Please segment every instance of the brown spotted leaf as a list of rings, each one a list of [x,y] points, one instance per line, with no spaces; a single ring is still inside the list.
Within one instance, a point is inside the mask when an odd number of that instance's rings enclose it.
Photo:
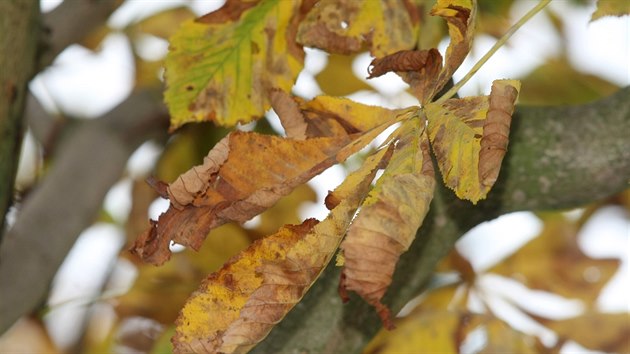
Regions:
[[[424,121],[417,117],[406,121],[396,133],[398,137],[390,163],[362,205],[359,214],[353,222],[341,247],[343,251],[344,267],[341,277],[340,290],[343,297],[348,298],[345,294],[346,290],[354,291],[376,308],[386,327],[392,328],[389,310],[380,301],[391,283],[394,270],[400,255],[408,249],[428,210],[433,194],[435,183],[433,167],[429,152],[428,139],[424,131]]]
[[[175,353],[225,353],[246,352],[265,337],[268,333],[304,295],[331,259],[356,210],[363,199],[382,159],[389,158],[391,150],[382,149],[367,159],[363,166],[349,176],[334,192],[343,200],[321,223],[312,218],[297,226],[286,226],[274,234],[258,241],[227,263],[216,273],[210,275],[197,291],[187,301],[177,321],[177,332],[173,339]]]
[[[497,178],[503,158],[506,152],[512,111],[520,85],[516,80],[496,80],[493,84],[490,96],[478,96],[459,99],[450,99],[441,104],[429,103],[424,107],[428,120],[428,134],[445,184],[454,191],[459,198],[469,200],[475,203],[485,198]]]
[[[401,6],[401,0],[358,1],[354,0],[321,0],[312,9],[298,28],[297,39],[299,43],[305,46],[319,48],[331,53],[346,54],[357,53],[367,46],[372,54],[378,57],[393,53],[401,50],[413,48],[416,42],[416,37],[414,29],[414,20],[417,16],[417,9],[412,6]]]
[[[378,77],[388,72],[394,71],[408,83],[414,96],[418,98],[421,103],[429,102],[435,93],[435,82],[442,69],[442,57],[437,49],[431,49],[429,50],[417,50],[401,51],[382,58],[374,59],[371,64],[370,75],[368,78]]]
[[[229,221],[245,222],[270,207],[282,197],[288,194],[297,186],[304,183],[330,166],[343,161],[366,145],[391,124],[396,121],[391,121],[379,125],[365,132],[336,136],[296,140],[248,132],[233,132],[221,141],[211,150],[201,166],[194,167],[168,186],[167,190],[172,206],[160,216],[157,222],[152,221],[149,229],[139,236],[132,251],[148,262],[160,265],[170,257],[169,245],[171,241],[197,250],[210,230]]]
[[[171,130],[189,122],[212,121],[221,126],[233,126],[240,122],[248,122],[260,118],[270,106],[269,91],[274,88],[290,90],[303,66],[304,53],[301,47],[297,45],[294,38],[296,25],[295,18],[299,15],[300,1],[267,0],[263,1],[234,0],[227,2],[225,6],[196,20],[186,21],[170,39],[170,49],[165,61],[167,86],[164,94],[171,116]]]

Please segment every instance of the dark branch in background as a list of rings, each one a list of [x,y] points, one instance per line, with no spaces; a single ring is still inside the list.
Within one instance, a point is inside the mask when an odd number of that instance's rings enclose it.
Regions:
[[[44,34],[42,42],[43,50],[42,54],[39,59],[38,66],[40,71],[52,63],[55,58],[65,49],[69,46],[80,42],[89,34],[104,25],[111,14],[122,2],[122,0],[66,0],[53,10],[43,15],[42,18],[44,25]]]
[[[141,91],[133,94],[124,102],[97,120],[85,121],[62,143],[55,155],[55,161],[47,175],[25,202],[13,227],[8,231],[0,249],[0,334],[21,316],[31,311],[42,301],[58,268],[81,232],[92,224],[101,207],[103,199],[110,187],[120,179],[130,155],[146,140],[165,136],[168,126],[168,117],[165,107],[160,105],[160,92]]]
[[[18,164],[23,133],[23,122],[22,117],[28,90],[28,83],[34,74],[37,57],[37,45],[39,37],[38,24],[39,9],[38,1],[4,0],[0,2],[0,241],[3,233],[5,216],[12,202],[14,182]]]
[[[601,199],[628,188],[630,179],[630,86],[607,98],[587,105],[567,107],[518,107],[514,117],[509,149],[497,183],[487,200],[475,206],[455,198],[453,192],[442,187],[438,188],[429,213],[412,247],[401,259],[394,276],[394,281],[384,301],[391,306],[394,313],[421,291],[429,279],[438,261],[450,251],[458,238],[478,224],[509,212],[524,210],[560,209],[576,207]],[[253,353],[359,353],[380,327],[380,322],[373,309],[355,296],[349,304],[343,305],[337,293],[339,269],[331,265],[304,298],[259,346],[254,348]]]

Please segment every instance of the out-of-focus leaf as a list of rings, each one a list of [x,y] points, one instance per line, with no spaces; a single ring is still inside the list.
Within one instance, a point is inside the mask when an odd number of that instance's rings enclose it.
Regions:
[[[479,96],[460,99],[451,99],[441,104],[429,103],[424,107],[428,120],[428,131],[432,147],[445,184],[454,191],[459,198],[469,200],[476,204],[479,200],[484,199],[496,180],[507,148],[511,116],[521,83],[514,80],[495,80],[493,84],[490,96]]]
[[[172,323],[188,297],[198,286],[202,279],[209,273],[218,269],[231,257],[249,245],[249,238],[245,230],[233,224],[228,224],[212,231],[210,236],[198,252],[193,251],[188,249],[174,254],[170,262],[161,267],[155,267],[151,265],[139,265],[137,280],[129,291],[116,299],[116,312],[121,317],[141,316],[153,319],[164,324]]]
[[[589,349],[607,352],[608,353],[630,353],[630,313],[606,313],[588,312],[580,316],[564,320],[549,321],[545,321],[544,324],[559,335],[562,339],[570,339]]]
[[[381,161],[388,156],[389,149],[384,149],[369,157],[363,166],[348,177],[334,192],[341,201],[331,212],[325,220],[319,223],[311,218],[300,225],[283,227],[275,234],[259,240],[225,265],[217,273],[211,274],[186,303],[177,321],[177,331],[173,340],[175,352],[224,353],[245,352],[265,337],[271,329],[302,297],[330,260],[355,212],[363,199]]]
[[[479,1],[478,18],[479,16],[478,25],[475,32],[478,34],[485,33],[498,39],[505,34],[511,25],[510,20],[510,10],[513,4],[514,0],[503,0],[499,1]]]
[[[353,222],[341,247],[345,261],[341,277],[340,290],[346,300],[345,290],[354,291],[375,307],[386,327],[392,328],[389,309],[380,302],[392,280],[392,275],[400,255],[407,250],[415,238],[416,232],[422,223],[432,200],[435,184],[433,165],[429,152],[428,139],[424,130],[425,120],[418,117],[406,121],[396,133],[395,148],[389,164],[364,202],[358,215]]]
[[[127,245],[131,245],[136,236],[146,229],[148,211],[150,204],[159,196],[154,189],[143,180],[132,180],[131,197],[131,209],[125,225],[125,230],[127,238]]]
[[[300,1],[267,0],[263,1],[230,1],[222,8],[198,19],[185,22],[170,40],[171,48],[165,61],[167,88],[165,92],[165,99],[171,114],[171,129],[173,130],[186,123],[208,120],[223,126],[233,126],[239,122],[244,123],[260,118],[270,106],[268,90],[276,88],[286,91],[290,90],[303,66],[303,52],[291,36],[296,33],[291,21],[300,5]]]
[[[315,191],[309,185],[305,184],[296,188],[288,195],[280,200],[273,206],[260,215],[260,224],[253,229],[257,239],[273,233],[285,224],[298,224],[301,220],[299,213],[298,215],[299,207],[305,202],[314,202],[318,199]]]
[[[210,123],[199,123],[189,126],[185,126],[178,130],[176,134],[172,136],[161,155],[156,164],[155,171],[156,178],[163,181],[174,181],[180,175],[192,167],[200,163],[212,147],[228,134],[228,130],[223,128],[217,127]]]
[[[146,88],[151,87],[162,87],[162,82],[160,79],[160,73],[163,68],[163,60],[152,61],[148,61],[137,57],[135,61],[135,85],[134,89]]]
[[[522,80],[523,88],[519,96],[519,101],[524,104],[539,105],[569,105],[586,103],[609,95],[617,91],[620,87],[608,81],[597,76],[583,73],[578,71],[568,62],[566,58],[560,59],[551,59],[533,71]]]
[[[164,354],[173,352],[173,346],[171,342],[171,338],[175,333],[175,325],[169,325],[159,336],[155,341],[154,345],[149,353],[152,354]]]
[[[446,307],[456,301],[457,286],[448,286],[429,291],[419,305],[415,307],[409,315],[394,320],[396,329],[392,331],[383,329],[368,343],[363,352],[367,354],[388,353],[458,353],[461,342],[466,336],[469,331],[480,323],[477,319],[472,319],[463,306],[465,302],[460,299],[450,311]]]
[[[85,35],[79,43],[81,45],[90,50],[95,51],[99,50],[101,44],[106,37],[112,33],[112,29],[107,25],[103,25]]]
[[[416,32],[413,25],[412,16],[417,18],[416,8],[403,6],[399,0],[364,1],[346,0],[321,0],[312,9],[298,28],[297,41],[305,46],[319,48],[331,53],[348,54],[356,53],[362,50],[364,46],[368,47],[372,55],[379,57],[399,51],[413,48],[416,42]]]
[[[0,336],[0,353],[46,353],[51,354],[62,353],[55,346],[49,336],[46,329],[40,321],[25,317],[16,322],[9,330]]]
[[[487,332],[487,338],[485,346],[478,352],[486,354],[505,353],[532,354],[539,353],[536,340],[535,338],[518,331],[499,319],[493,316],[484,316],[483,324]]]
[[[580,249],[577,242],[578,230],[575,225],[568,221],[562,216],[557,215],[548,217],[545,221],[543,230],[539,236],[527,244],[514,254],[492,268],[490,272],[506,276],[517,276],[525,285],[533,289],[544,290],[569,298],[576,298],[582,300],[588,305],[593,304],[603,287],[615,273],[620,263],[617,259],[593,259],[586,256]],[[587,277],[588,272],[593,273],[593,271],[600,275],[597,279]]]
[[[118,325],[115,331],[113,346],[112,351],[119,353],[148,353],[154,346],[156,339],[163,330],[163,326],[159,323],[149,318],[136,316],[123,319]]]
[[[622,16],[630,14],[630,3],[626,0],[597,0],[597,9],[592,15],[591,22],[605,16]]]
[[[318,74],[315,77],[322,91],[331,96],[345,96],[361,90],[374,90],[368,84],[356,77],[352,70],[352,64],[357,55],[345,55],[331,54],[328,58],[328,62],[325,68]]]
[[[187,20],[193,19],[196,15],[187,7],[177,7],[156,13],[156,14],[144,19],[133,25],[133,31],[152,35],[160,38],[167,39],[175,33],[181,23]]]

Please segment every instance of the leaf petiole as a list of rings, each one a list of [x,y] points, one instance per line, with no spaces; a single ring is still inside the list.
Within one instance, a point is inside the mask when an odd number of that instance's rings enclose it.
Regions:
[[[461,87],[466,84],[469,79],[479,70],[498,49],[503,46],[516,31],[552,1],[550,0],[541,0],[538,4],[529,11],[512,26],[493,46],[471,69],[465,76],[443,95],[434,102],[436,104],[440,104],[454,96]]]

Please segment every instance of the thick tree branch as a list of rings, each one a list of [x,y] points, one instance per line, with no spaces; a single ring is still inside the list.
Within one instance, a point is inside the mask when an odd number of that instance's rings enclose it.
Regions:
[[[22,315],[34,309],[47,293],[51,280],[80,233],[90,225],[99,211],[105,194],[120,177],[132,152],[142,143],[152,138],[165,136],[168,126],[166,109],[161,103],[159,92],[142,91],[133,94],[127,100],[99,119],[82,123],[62,144],[56,153],[55,162],[46,177],[25,202],[16,222],[7,234],[0,247],[0,334]]]
[[[23,127],[22,116],[28,90],[28,84],[35,71],[37,47],[39,36],[38,25],[39,7],[37,1],[5,0],[0,2],[0,237],[4,228],[4,217],[12,201],[13,187],[17,168],[23,133]]]
[[[568,107],[518,107],[514,118],[509,149],[497,184],[486,200],[475,206],[455,198],[452,192],[442,187],[437,190],[431,209],[411,248],[400,260],[389,292],[385,299],[395,312],[420,292],[432,273],[437,262],[450,251],[458,238],[475,225],[511,211],[526,210],[557,209],[577,207],[623,190],[629,186],[630,178],[630,88],[625,88],[613,96],[587,105]],[[304,298],[253,352],[258,353],[358,353],[381,326],[373,309],[355,296],[346,306],[342,304],[337,293],[339,269],[331,265]]]

